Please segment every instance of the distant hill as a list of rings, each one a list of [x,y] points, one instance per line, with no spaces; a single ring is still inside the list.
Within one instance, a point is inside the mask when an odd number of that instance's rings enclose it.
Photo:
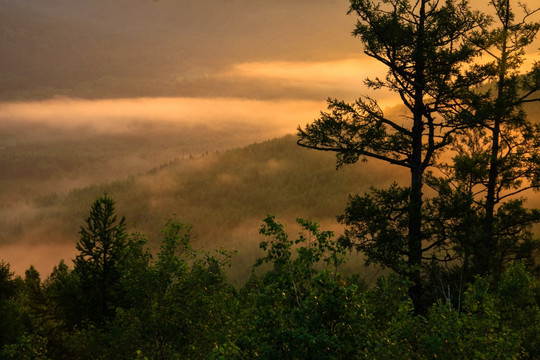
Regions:
[[[75,214],[84,215],[87,209],[79,205],[86,203],[91,203],[96,196],[106,191],[117,200],[119,211],[145,233],[156,234],[156,226],[175,213],[179,220],[192,224],[201,244],[210,245],[227,244],[234,240],[232,232],[239,230],[247,223],[258,222],[269,213],[288,218],[302,217],[318,220],[333,219],[343,209],[348,194],[365,190],[375,183],[379,186],[390,183],[399,173],[376,162],[335,169],[335,159],[332,154],[306,150],[296,145],[295,137],[291,135],[271,140],[228,151],[202,156],[198,158],[179,160],[150,171],[144,175],[131,177],[127,180],[91,186],[73,191],[64,198],[52,201],[50,205],[65,207],[70,217]],[[48,206],[47,201],[43,201],[44,206]]]
[[[87,129],[83,132],[51,126],[33,127],[40,137],[33,136],[29,126],[5,127],[4,136],[0,138],[0,164],[4,170],[0,175],[0,258],[6,258],[20,273],[32,263],[49,271],[60,258],[72,259],[79,230],[94,199],[106,191],[117,200],[118,214],[125,215],[132,231],[139,231],[148,235],[151,247],[159,243],[161,228],[169,217],[175,216],[178,220],[192,225],[196,246],[212,248],[222,246],[239,249],[239,266],[250,266],[259,242],[257,231],[266,214],[274,214],[293,229],[296,216],[321,221],[323,228],[342,231],[334,218],[344,210],[348,194],[361,193],[372,185],[383,187],[395,180],[407,179],[407,171],[375,161],[346,166],[336,171],[334,154],[307,150],[296,145],[296,138],[292,135],[223,151],[261,136],[268,131],[256,126],[244,126],[242,132],[228,127],[220,130],[209,126],[166,126],[157,122],[153,127],[144,123],[134,123],[120,134],[92,132]],[[527,192],[529,206],[540,207],[540,196]],[[537,122],[536,114],[540,114],[540,104],[527,104],[527,110]]]
[[[116,199],[118,213],[125,216],[133,231],[139,231],[148,235],[150,245],[155,246],[160,240],[160,231],[167,219],[173,216],[178,220],[193,226],[195,245],[209,248],[224,247],[238,249],[238,266],[249,266],[253,260],[260,240],[257,234],[262,220],[267,214],[274,214],[293,229],[294,220],[298,217],[321,221],[325,228],[341,231],[334,217],[344,209],[348,194],[366,190],[372,185],[383,186],[390,183],[399,173],[376,162],[344,167],[337,172],[335,168],[335,159],[332,154],[306,150],[297,146],[293,135],[240,148],[190,159],[180,159],[164,165],[145,174],[110,183],[100,184],[74,190],[63,196],[54,194],[40,197],[27,213],[26,221],[12,228],[11,239],[20,239],[27,246],[73,247],[78,237],[78,231],[88,214],[89,208],[94,199],[105,192]]]

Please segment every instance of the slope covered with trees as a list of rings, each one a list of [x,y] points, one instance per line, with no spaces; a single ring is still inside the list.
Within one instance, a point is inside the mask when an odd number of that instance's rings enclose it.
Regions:
[[[294,135],[283,137],[227,151],[173,161],[142,174],[77,189],[67,193],[38,196],[35,204],[31,203],[34,210],[25,218],[25,227],[5,217],[3,229],[7,244],[19,245],[21,249],[37,243],[72,249],[75,242],[77,229],[86,216],[86,209],[95,197],[106,192],[113,196],[128,220],[127,224],[129,231],[137,230],[147,234],[150,248],[157,249],[162,225],[167,218],[174,215],[180,220],[193,226],[194,242],[195,247],[213,248],[222,246],[239,251],[234,271],[240,279],[246,279],[245,272],[254,260],[258,251],[257,244],[253,239],[260,220],[270,213],[280,214],[282,220],[293,223],[297,216],[319,221],[336,231],[340,231],[340,226],[336,224],[335,217],[344,207],[348,194],[360,188],[368,189],[371,184],[390,184],[397,174],[389,169],[378,169],[376,162],[363,167],[343,169],[337,172],[332,155],[323,156],[296,146]],[[35,264],[40,270],[42,264]]]
[[[327,359],[377,358],[392,359],[463,359],[537,358],[540,341],[538,288],[522,264],[511,264],[495,283],[491,277],[478,277],[468,285],[457,304],[440,298],[425,315],[416,315],[407,290],[412,284],[407,278],[396,274],[380,278],[376,286],[367,289],[358,274],[345,275],[340,272],[346,251],[333,236],[332,232],[320,230],[318,224],[299,219],[302,230],[296,239],[290,238],[283,225],[272,216],[265,218],[259,232],[266,238],[259,243],[263,253],[256,261],[249,281],[239,289],[232,286],[225,277],[225,268],[231,263],[231,254],[225,251],[207,252],[192,248],[190,228],[172,219],[164,226],[160,248],[155,255],[148,251],[144,234],[125,234],[123,219],[117,222],[114,200],[104,194],[94,201],[89,216],[80,231],[79,251],[74,268],[61,261],[44,280],[32,266],[23,277],[14,278],[6,262],[0,265],[0,322],[0,359],[244,359],[248,358]],[[98,230],[96,224],[107,224]],[[98,289],[107,286],[106,293]]]

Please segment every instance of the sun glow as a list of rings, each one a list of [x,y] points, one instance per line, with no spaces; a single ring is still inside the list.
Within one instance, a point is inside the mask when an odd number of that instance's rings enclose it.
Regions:
[[[254,80],[271,81],[282,85],[306,88],[321,88],[328,96],[333,97],[335,93],[344,94],[347,100],[351,101],[361,96],[369,96],[378,99],[379,104],[383,107],[395,105],[399,99],[396,94],[385,90],[379,90],[375,91],[367,88],[364,83],[366,78],[384,77],[387,69],[384,65],[366,56],[357,56],[329,61],[275,61],[249,62],[237,64],[231,71],[223,74],[223,76],[248,78]]]
[[[323,101],[276,100],[269,101],[228,98],[147,98],[90,100],[59,98],[45,101],[1,103],[0,108],[0,121],[5,124],[9,122],[44,123],[69,129],[88,128],[98,131],[117,133],[125,132],[126,128],[142,122],[155,123],[179,123],[187,125],[206,125],[216,128],[228,127],[233,124],[246,124],[259,126],[268,130],[274,136],[295,132],[297,126],[312,121],[324,105]]]

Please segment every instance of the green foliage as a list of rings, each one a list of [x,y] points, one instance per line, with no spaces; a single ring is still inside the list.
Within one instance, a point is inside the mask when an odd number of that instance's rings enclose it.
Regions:
[[[13,279],[8,264],[3,264],[3,289],[11,289],[3,300],[0,314],[9,331],[0,354],[1,359],[239,359],[251,358],[272,359],[435,359],[533,359],[540,356],[540,313],[535,282],[522,263],[511,264],[501,278],[477,277],[457,300],[437,301],[424,316],[416,314],[409,293],[412,283],[406,276],[395,274],[379,278],[375,287],[368,289],[358,275],[344,275],[338,270],[345,262],[345,248],[335,239],[331,231],[322,231],[315,222],[297,219],[302,231],[295,240],[290,239],[283,225],[268,215],[259,232],[267,238],[259,244],[265,253],[255,262],[250,280],[238,292],[227,280],[224,269],[231,264],[231,253],[223,250],[212,252],[194,249],[189,227],[171,218],[166,224],[160,249],[155,257],[147,248],[145,236],[137,233],[124,237],[117,251],[120,257],[115,267],[119,277],[115,286],[124,296],[108,299],[113,313],[109,319],[93,323],[81,321],[81,297],[85,295],[78,272],[61,262],[42,283],[39,273],[31,266],[24,279]]]
[[[0,359],[29,360],[47,360],[51,359],[47,355],[47,339],[37,335],[22,335],[17,341],[16,343],[4,346],[0,354]]]
[[[107,358],[123,358],[128,354],[146,356],[152,359],[202,358],[213,351],[215,342],[223,341],[235,310],[230,302],[235,290],[226,283],[223,267],[229,263],[231,255],[223,250],[213,254],[192,249],[190,228],[176,221],[169,219],[163,232],[163,242],[154,262],[151,254],[141,248],[145,241],[138,235],[128,242],[133,250],[127,252],[132,260],[124,263],[121,282],[126,296],[126,302],[117,304],[115,316],[106,329],[106,343],[109,350]]]
[[[13,278],[14,274],[11,272],[9,264],[2,261],[0,263],[0,299],[7,299],[13,297],[15,294],[16,287]]]
[[[377,287],[368,291],[358,307],[358,318],[353,320],[352,327],[357,326],[359,333],[355,340],[360,348],[358,353],[366,358],[411,359],[419,357],[416,351],[417,338],[419,334],[418,323],[421,318],[413,315],[414,306],[408,294],[409,287],[413,284],[402,276],[390,275],[392,276],[379,278]]]
[[[5,346],[14,343],[23,333],[27,327],[27,320],[22,305],[17,301],[18,297],[19,287],[17,283],[18,279],[14,279],[14,275],[10,270],[9,264],[2,261],[0,263],[0,351],[4,345]]]
[[[102,322],[112,317],[114,313],[113,304],[118,301],[121,294],[118,287],[120,276],[118,267],[122,259],[123,252],[126,245],[126,227],[124,218],[117,222],[117,216],[115,212],[115,201],[106,195],[97,198],[91,207],[90,214],[86,221],[86,226],[81,228],[79,242],[75,245],[79,253],[74,261],[74,271],[77,275],[81,286],[81,291],[84,295],[77,300],[82,302],[78,310],[84,320],[95,322]]]
[[[62,261],[44,282],[32,266],[23,278],[14,279],[7,264],[0,263],[0,341],[2,358],[30,359],[165,359],[251,358],[274,359],[512,359],[540,357],[540,310],[533,278],[528,273],[537,244],[530,227],[540,219],[540,211],[525,209],[523,200],[514,197],[523,191],[539,189],[539,127],[528,123],[521,108],[539,88],[540,70],[537,63],[526,76],[517,76],[524,46],[530,44],[540,29],[540,23],[525,24],[531,13],[526,8],[522,22],[516,22],[508,0],[492,1],[502,28],[485,31],[473,31],[487,23],[485,16],[470,10],[466,1],[352,0],[350,11],[359,17],[354,33],[363,41],[365,53],[388,66],[387,78],[365,80],[370,89],[386,88],[399,94],[409,116],[403,123],[387,117],[374,99],[362,98],[351,104],[337,100],[328,100],[328,111],[313,123],[298,131],[300,146],[337,153],[337,167],[372,157],[408,169],[411,177],[410,187],[393,186],[350,197],[348,206],[339,220],[349,228],[339,240],[312,221],[296,220],[303,230],[295,241],[290,239],[283,225],[268,215],[259,233],[268,238],[259,244],[264,255],[256,260],[250,281],[238,291],[228,282],[224,269],[231,264],[232,254],[222,249],[211,253],[193,247],[190,227],[173,219],[166,223],[156,257],[147,247],[147,237],[139,233],[128,235],[123,216],[118,222],[113,199],[104,194],[94,201],[76,247],[79,252],[71,269]],[[291,163],[246,149],[255,159],[243,174],[219,165],[203,179],[182,181],[182,190],[171,193],[184,201],[205,183],[198,202],[215,201],[213,212],[222,213],[223,206],[239,196],[256,211],[262,211],[261,193],[275,201],[284,197],[282,190],[268,190],[273,178],[288,184],[290,180],[280,175]],[[338,270],[345,262],[346,247],[364,251],[368,260],[393,269],[395,273],[379,278],[375,287],[367,289],[358,275],[345,276]],[[160,206],[144,192],[129,191],[148,222]],[[490,53],[494,48],[502,54],[491,64],[471,67],[475,74],[462,71],[479,49]],[[113,184],[114,189],[141,189],[157,170],[143,177]],[[303,173],[295,186],[305,188],[309,181],[324,183],[335,199],[334,187],[313,174],[307,179]],[[454,165],[438,164],[442,151],[452,143],[455,149]],[[231,230],[240,225],[236,212],[214,220]],[[169,192],[152,189],[149,193],[174,204],[177,199]],[[293,200],[304,206],[317,199],[294,191]],[[286,151],[277,140],[266,144],[277,155]],[[429,199],[422,194],[424,184],[430,185],[437,193]],[[426,170],[436,164],[446,178],[439,178]],[[486,79],[495,81],[496,96],[490,88],[481,91]],[[170,181],[179,183],[178,173],[165,169]],[[229,152],[218,159],[237,160],[235,152]],[[243,218],[258,214],[240,209]],[[77,192],[88,197],[89,190]]]
[[[353,248],[366,254],[366,263],[376,263],[402,273],[406,270],[407,238],[409,218],[408,214],[410,189],[399,187],[395,182],[390,188],[382,190],[372,188],[371,192],[363,195],[350,196],[348,204],[343,215],[338,216],[338,220],[347,227],[344,234],[340,239],[341,244],[347,248]]]
[[[50,300],[54,305],[51,309],[54,318],[62,320],[69,329],[82,321],[78,306],[78,300],[80,295],[80,285],[78,276],[73,270],[68,267],[66,263],[62,260],[58,265],[54,267],[52,272],[49,277],[44,283],[44,291],[46,298]]]
[[[421,340],[422,348],[427,354],[431,353],[439,359],[507,359],[528,358],[533,359],[538,357],[538,343],[540,339],[538,328],[539,309],[533,294],[534,283],[521,263],[509,266],[498,284],[493,284],[493,279],[487,278],[477,278],[465,293],[462,311],[458,311],[448,303],[441,302],[432,308],[426,320],[424,333]]]
[[[297,240],[290,240],[281,223],[277,222],[273,216],[268,216],[264,221],[260,233],[272,239],[261,242],[260,247],[265,251],[265,255],[256,261],[253,276],[243,290],[243,302],[248,306],[242,315],[240,334],[235,347],[225,343],[223,352],[228,351],[248,357],[256,356],[264,359],[279,358],[304,359],[332,359],[336,353],[351,352],[344,348],[346,343],[340,341],[339,334],[346,331],[346,308],[352,305],[353,298],[359,293],[359,285],[353,281],[348,284],[346,278],[338,272],[338,267],[343,263],[345,251],[333,238],[333,233],[328,231],[320,231],[318,225],[301,219],[296,220],[303,230]],[[265,264],[271,265],[271,269],[261,275],[256,275],[258,269],[266,269]]]

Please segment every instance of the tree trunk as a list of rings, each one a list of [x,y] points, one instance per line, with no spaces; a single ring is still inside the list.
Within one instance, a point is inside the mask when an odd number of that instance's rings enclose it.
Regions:
[[[424,23],[425,19],[425,5],[426,1],[422,0],[418,28],[418,39],[416,47],[415,62],[415,100],[413,118],[412,141],[412,150],[410,166],[411,172],[411,189],[409,209],[408,240],[408,263],[410,271],[410,278],[414,285],[410,289],[409,294],[414,304],[416,313],[423,312],[422,296],[423,292],[420,273],[422,260],[422,233],[421,229],[422,221],[422,205],[423,199],[422,195],[423,175],[422,144],[424,127],[423,120],[424,104],[423,100],[425,85]]]
[[[495,221],[495,206],[497,202],[497,181],[499,174],[500,129],[505,113],[504,95],[505,79],[507,71],[507,57],[508,59],[507,45],[508,29],[510,21],[510,1],[506,0],[505,4],[503,24],[503,38],[501,52],[501,57],[498,70],[497,93],[497,97],[495,100],[495,108],[494,121],[492,131],[492,139],[488,179],[485,209],[485,214],[482,237],[480,246],[476,249],[477,260],[476,267],[479,274],[493,273],[495,271],[494,264],[494,260],[496,256],[497,244],[494,231]]]

